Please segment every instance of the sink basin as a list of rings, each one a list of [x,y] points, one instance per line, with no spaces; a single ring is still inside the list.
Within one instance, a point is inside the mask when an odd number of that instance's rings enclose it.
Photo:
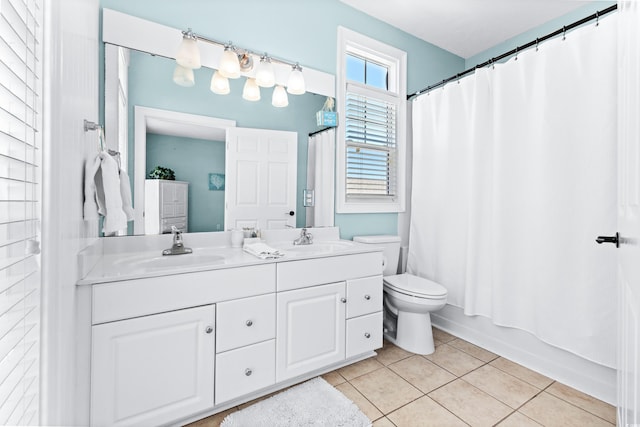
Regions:
[[[122,267],[137,271],[154,271],[179,267],[186,267],[201,266],[224,263],[225,257],[220,255],[212,254],[186,254],[182,255],[163,256],[161,255],[153,257],[135,257],[118,261],[115,263],[118,267]]]
[[[353,247],[354,243],[350,241],[320,241],[307,245],[294,245],[290,242],[282,242],[271,244],[274,248],[283,250],[285,253],[293,255],[299,254],[300,255],[315,255],[337,253],[347,250]]]

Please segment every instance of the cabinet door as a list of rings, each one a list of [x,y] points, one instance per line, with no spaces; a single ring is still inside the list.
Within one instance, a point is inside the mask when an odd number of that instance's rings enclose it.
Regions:
[[[331,284],[278,293],[277,316],[278,327],[277,334],[276,381],[283,381],[345,359],[345,282]]]
[[[146,425],[161,425],[212,407],[214,403],[214,379],[215,307],[211,305],[98,325],[92,328],[91,413],[91,424],[98,426],[110,425],[121,426]]]

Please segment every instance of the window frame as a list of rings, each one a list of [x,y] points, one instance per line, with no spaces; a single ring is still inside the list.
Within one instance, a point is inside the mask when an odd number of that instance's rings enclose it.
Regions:
[[[405,211],[406,173],[406,141],[407,129],[406,72],[407,55],[404,51],[343,27],[338,27],[336,106],[339,118],[336,142],[336,213],[396,213]],[[360,196],[347,198],[346,155],[345,125],[346,117],[346,94],[349,85],[365,92],[367,96],[383,100],[396,99],[396,196],[392,198],[388,196]],[[388,67],[388,91],[346,80],[346,57],[348,53]]]

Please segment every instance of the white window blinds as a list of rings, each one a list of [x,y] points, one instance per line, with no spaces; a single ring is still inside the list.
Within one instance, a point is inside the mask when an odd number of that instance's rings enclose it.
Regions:
[[[41,151],[40,120],[41,102],[42,13],[41,0],[0,0],[0,425],[34,425],[39,423],[40,283],[39,252]]]
[[[395,198],[397,189],[397,140],[396,135],[397,101],[394,97],[369,89],[349,84],[346,93],[345,112],[346,178],[346,198],[361,197],[384,197]]]

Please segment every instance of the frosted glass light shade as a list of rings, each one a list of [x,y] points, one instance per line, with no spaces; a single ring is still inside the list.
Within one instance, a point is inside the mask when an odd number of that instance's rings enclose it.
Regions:
[[[176,68],[173,72],[173,82],[179,86],[190,87],[197,83],[193,75],[193,70],[190,68],[186,68],[181,65],[176,64]]]
[[[272,105],[275,107],[284,107],[288,106],[288,96],[286,91],[283,86],[279,85],[274,88],[272,99]]]
[[[289,79],[287,82],[287,91],[292,95],[303,95],[307,90],[304,83],[304,77],[302,74],[302,68],[296,64],[291,71],[291,74],[289,74]]]
[[[265,87],[273,87],[275,84],[275,76],[273,66],[269,58],[262,58],[256,69],[256,76],[255,76],[258,86]]]
[[[238,57],[234,51],[229,48],[225,48],[221,58],[219,71],[222,76],[229,78],[235,79],[240,77],[240,65]]]
[[[230,88],[228,79],[220,74],[216,69],[212,77],[210,86],[210,90],[216,94],[225,95],[230,93]]]
[[[176,62],[183,67],[193,69],[197,69],[201,67],[201,61],[199,48],[198,48],[196,39],[185,35],[180,45],[178,52],[176,56]]]
[[[251,101],[257,101],[261,99],[260,88],[257,84],[255,78],[247,78],[243,89],[243,93],[242,97],[246,100]]]

